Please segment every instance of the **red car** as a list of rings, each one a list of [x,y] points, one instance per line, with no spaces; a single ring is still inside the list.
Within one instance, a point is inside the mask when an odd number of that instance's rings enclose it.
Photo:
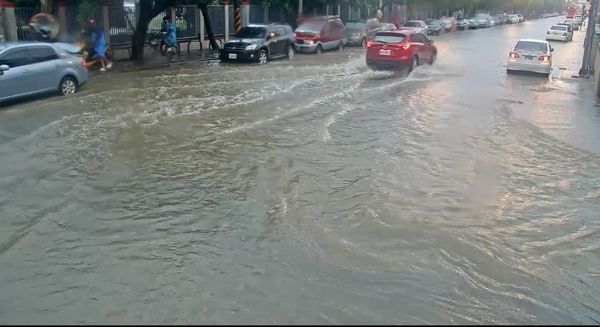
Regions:
[[[408,66],[409,71],[421,64],[435,62],[437,55],[437,48],[433,45],[433,41],[428,39],[425,35],[413,30],[398,30],[396,31],[388,31],[378,32],[372,40],[368,42],[366,60],[367,64],[370,68],[375,70],[384,69],[398,69],[402,67]]]
[[[344,46],[347,41],[346,36],[345,26],[342,21],[338,16],[320,16],[307,19],[295,30],[296,40],[295,50],[298,52],[313,53],[321,54],[324,51],[336,49],[342,51]]]

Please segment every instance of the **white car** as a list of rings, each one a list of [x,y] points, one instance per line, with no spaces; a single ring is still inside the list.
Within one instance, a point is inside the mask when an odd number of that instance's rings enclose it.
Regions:
[[[524,16],[521,14],[516,14],[516,15],[518,18],[519,22],[524,22]]]
[[[507,69],[507,74],[516,71],[524,71],[538,73],[548,76],[550,75],[552,67],[552,53],[554,50],[551,46],[548,41],[532,39],[521,39],[516,44],[513,49],[509,54]]]
[[[565,25],[553,25],[547,32],[546,36],[546,40],[550,40],[567,41],[571,41],[572,39],[572,35],[570,31],[569,32],[569,27]]]
[[[580,25],[576,19],[567,19],[563,22],[566,24],[570,24],[571,25],[573,30],[579,30]]]
[[[428,34],[428,28],[427,24],[423,21],[419,20],[408,20],[402,27],[402,29],[409,29],[414,30],[419,33],[426,35]]]
[[[515,24],[520,22],[518,21],[520,21],[518,16],[513,14],[514,15],[509,15],[510,23],[511,24]]]

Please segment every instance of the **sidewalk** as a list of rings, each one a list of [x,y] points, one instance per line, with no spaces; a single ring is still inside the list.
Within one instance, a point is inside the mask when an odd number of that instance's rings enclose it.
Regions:
[[[141,63],[135,62],[127,59],[115,60],[112,71],[123,72],[128,72],[153,69],[162,68],[171,66],[182,65],[191,63],[206,62],[218,60],[218,50],[192,50],[188,55],[186,49],[182,49],[181,56],[177,58],[175,62],[171,62],[164,56],[150,48],[146,48],[144,54],[144,61]]]

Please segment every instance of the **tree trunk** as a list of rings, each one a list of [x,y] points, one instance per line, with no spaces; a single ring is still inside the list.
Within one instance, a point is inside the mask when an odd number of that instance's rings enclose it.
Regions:
[[[153,17],[150,16],[150,13],[146,12],[142,9],[144,1],[140,1],[140,14],[132,39],[132,50],[130,59],[136,61],[142,61],[144,57],[144,49],[148,26]]]
[[[210,48],[215,49],[219,49],[220,47],[216,41],[214,34],[212,30],[212,26],[209,15],[208,14],[208,8],[207,4],[200,4],[199,7],[201,11],[204,20],[205,30],[209,39],[210,47]]]
[[[144,49],[149,22],[160,13],[166,9],[168,5],[166,1],[159,2],[153,6],[153,1],[145,0],[139,2],[139,16],[132,39],[132,50],[130,59],[136,61],[142,61],[144,57]]]

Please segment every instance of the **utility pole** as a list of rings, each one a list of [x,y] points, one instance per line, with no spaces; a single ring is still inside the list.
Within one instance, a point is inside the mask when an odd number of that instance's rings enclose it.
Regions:
[[[590,0],[590,8],[588,18],[587,30],[585,40],[584,47],[584,54],[582,62],[582,66],[579,72],[579,77],[589,77],[593,69],[591,61],[591,52],[595,50],[597,51],[594,46],[593,42],[595,31],[596,13],[599,0]]]

